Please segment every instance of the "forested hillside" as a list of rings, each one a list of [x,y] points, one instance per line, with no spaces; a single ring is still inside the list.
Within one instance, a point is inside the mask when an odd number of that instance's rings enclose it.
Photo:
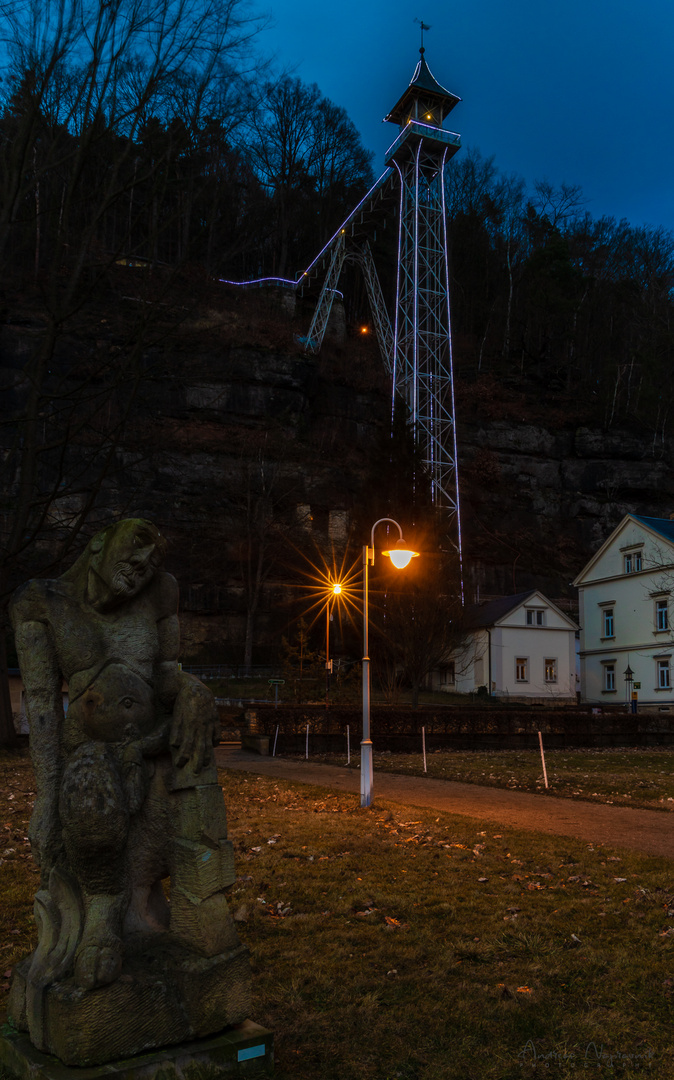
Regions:
[[[389,382],[371,336],[355,331],[368,324],[365,290],[351,267],[332,336],[318,360],[306,358],[296,340],[309,325],[314,297],[239,291],[221,282],[268,275],[297,277],[373,181],[372,160],[345,111],[293,76],[277,72],[254,52],[257,23],[244,0],[156,0],[67,0],[52,4],[3,6],[0,18],[7,54],[0,109],[0,367],[2,410],[0,594],[4,600],[25,576],[57,572],[101,523],[120,513],[151,514],[173,543],[173,566],[181,578],[190,656],[240,663],[268,659],[296,613],[301,561],[332,550],[355,558],[377,508],[411,523],[425,514],[420,484],[407,496],[391,450]],[[448,169],[447,193],[459,449],[468,595],[496,595],[536,585],[572,603],[568,582],[627,508],[667,516],[674,500],[669,382],[673,356],[674,237],[667,231],[591,216],[578,188],[502,175],[493,159],[463,149]],[[378,231],[374,251],[386,296],[394,298],[395,227]]]

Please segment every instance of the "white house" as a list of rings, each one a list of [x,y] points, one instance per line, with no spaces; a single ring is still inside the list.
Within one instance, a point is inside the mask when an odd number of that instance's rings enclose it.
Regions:
[[[584,701],[600,703],[625,703],[634,691],[640,706],[674,709],[674,694],[672,684],[672,661],[674,650],[670,606],[674,584],[674,520],[645,517],[628,514],[574,581],[579,590],[581,634],[581,691]]]
[[[470,633],[466,647],[452,658],[438,673],[434,688],[466,693],[490,687],[493,696],[525,700],[576,700],[576,623],[540,592],[535,590],[469,607],[466,611],[466,620]]]

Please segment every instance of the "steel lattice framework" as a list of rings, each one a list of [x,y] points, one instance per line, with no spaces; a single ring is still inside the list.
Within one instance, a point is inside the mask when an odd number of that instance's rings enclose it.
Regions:
[[[412,130],[404,131],[392,161],[398,173],[400,189],[399,233],[394,343],[394,369],[393,394],[403,396],[409,411],[409,419],[422,452],[422,461],[430,479],[433,503],[448,513],[457,549],[461,550],[456,430],[452,360],[444,173],[450,150],[446,140]],[[408,128],[418,129],[421,125],[410,124]]]

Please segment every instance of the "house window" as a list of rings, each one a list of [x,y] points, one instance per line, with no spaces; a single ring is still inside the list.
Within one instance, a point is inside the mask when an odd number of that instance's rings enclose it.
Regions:
[[[603,638],[614,638],[614,608],[607,608],[603,610]]]
[[[610,692],[615,691],[615,664],[604,664],[604,692]]]
[[[518,657],[515,662],[516,674],[516,682],[528,682],[528,659],[523,657]]]
[[[655,622],[657,631],[665,631],[669,629],[668,606],[668,599],[655,601]]]
[[[447,665],[440,669],[440,679],[441,685],[445,685],[449,684],[451,685],[455,684],[455,663],[450,661]]]
[[[639,572],[642,568],[642,557],[640,551],[625,553],[624,560],[625,573],[628,574]]]
[[[557,660],[553,658],[546,658],[544,662],[545,672],[545,683],[553,683],[557,681]]]
[[[671,684],[670,677],[670,657],[656,660],[656,689],[670,689]]]
[[[527,609],[526,614],[526,622],[528,626],[542,626],[545,624],[544,617],[544,609]]]

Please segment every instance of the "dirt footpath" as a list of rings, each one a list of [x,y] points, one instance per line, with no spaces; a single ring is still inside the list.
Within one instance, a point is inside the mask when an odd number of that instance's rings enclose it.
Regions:
[[[373,796],[407,805],[424,806],[517,828],[579,838],[593,843],[625,848],[651,855],[674,858],[674,824],[669,813],[589,803],[582,801],[434,779],[374,771]],[[233,747],[218,747],[215,753],[219,767],[357,793],[360,788],[359,773],[355,770],[292,759],[264,757]]]

